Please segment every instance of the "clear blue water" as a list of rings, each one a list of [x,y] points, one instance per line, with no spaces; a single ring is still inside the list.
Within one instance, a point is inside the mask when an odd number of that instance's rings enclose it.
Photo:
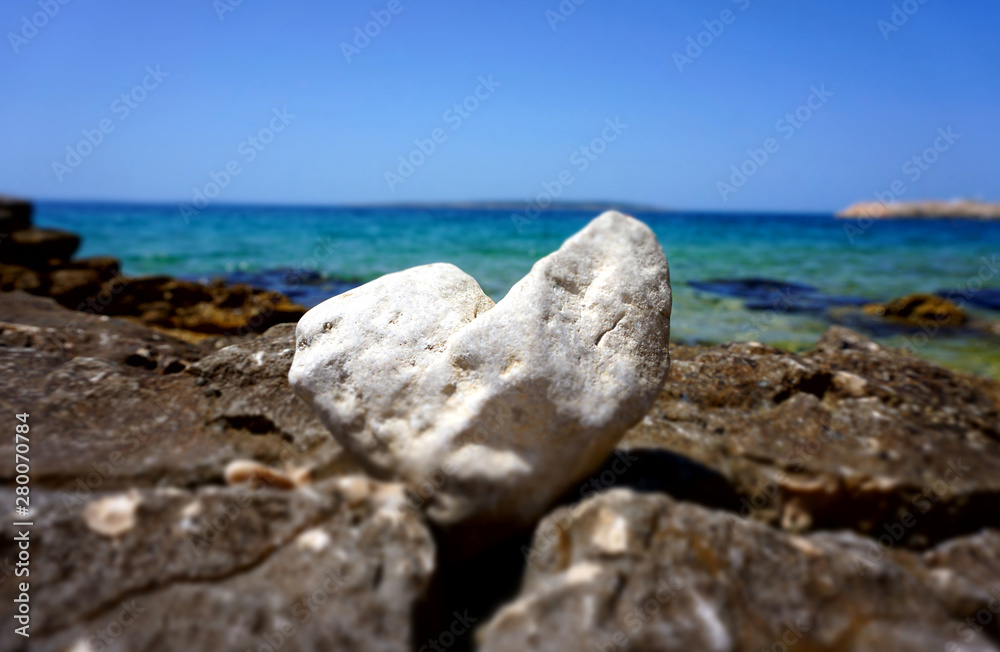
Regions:
[[[411,266],[435,262],[451,262],[474,276],[496,301],[541,258],[593,218],[594,213],[546,212],[518,231],[508,211],[449,209],[254,207],[211,207],[185,224],[175,206],[45,203],[36,206],[36,224],[79,232],[84,238],[81,255],[113,255],[121,259],[127,275],[166,274],[185,276],[209,276],[283,268],[314,271],[334,279],[361,282]],[[654,229],[669,259],[674,293],[672,340],[686,342],[719,342],[751,339],[798,349],[810,346],[830,323],[826,315],[746,310],[742,300],[698,292],[687,285],[688,281],[757,277],[814,285],[823,293],[866,297],[876,301],[913,293],[978,287],[985,261],[1000,260],[1000,222],[941,220],[876,221],[858,233],[859,222],[839,220],[827,215],[712,214],[675,212],[635,214]],[[918,353],[948,365],[1000,377],[1000,339],[968,334],[938,334],[918,346]],[[1000,274],[987,267],[984,288],[1000,289]],[[1000,312],[967,307],[978,318],[1000,320]],[[897,346],[908,341],[903,334],[883,335],[880,340]]]

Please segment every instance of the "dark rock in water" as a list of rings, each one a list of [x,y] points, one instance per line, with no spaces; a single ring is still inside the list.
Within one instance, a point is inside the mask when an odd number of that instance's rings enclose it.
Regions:
[[[941,651],[961,637],[962,650],[997,651],[997,640],[987,631],[961,626],[965,620],[994,602],[1000,586],[1000,573],[994,564],[984,576],[977,567],[942,556],[931,565],[914,553],[883,550],[875,541],[849,533],[821,533],[804,536],[790,535],[725,513],[675,501],[664,495],[644,495],[617,489],[550,514],[536,529],[520,597],[499,611],[478,633],[481,652],[561,652],[572,650],[651,652],[771,650],[879,652]],[[994,533],[988,539],[960,545],[977,549],[989,559],[1000,553],[1000,542]],[[994,595],[962,580],[993,587]]]
[[[334,279],[325,277],[317,272],[292,268],[279,268],[266,270],[231,272],[211,278],[219,278],[230,284],[245,284],[253,287],[282,293],[298,304],[310,308],[334,296],[344,293],[361,285],[362,281],[358,279]],[[210,277],[189,277],[190,279],[205,283],[210,281]]]
[[[702,291],[725,296],[762,301],[790,294],[794,295],[798,294],[802,295],[815,294],[819,292],[818,288],[813,286],[759,278],[747,278],[745,279],[713,279],[706,281],[689,281],[688,285]]]
[[[32,205],[29,201],[15,199],[7,197],[0,197],[0,240],[13,232],[30,228],[33,209]]]
[[[173,335],[193,340],[202,339],[210,335],[244,335],[255,332],[263,332],[275,324],[297,322],[305,311],[303,307],[290,301],[286,296],[276,292],[256,289],[245,285],[229,285],[220,280],[207,285],[165,277],[144,277],[127,279],[114,279],[101,292],[102,298],[95,311],[105,315],[134,317],[146,324],[165,329]]]
[[[976,291],[971,290],[961,291],[956,290],[942,291],[938,292],[937,295],[950,301],[959,303],[966,302],[987,309],[1000,311],[1000,289],[993,289],[986,288]]]
[[[0,240],[0,261],[20,265],[34,269],[44,269],[51,266],[53,262],[68,261],[80,246],[80,237],[72,233],[51,229],[28,228],[11,232],[8,237]]]
[[[957,305],[937,296],[924,294],[917,294],[891,300],[885,304],[872,304],[865,307],[864,312],[871,315],[917,327],[931,326],[958,327],[964,325],[968,320],[968,316]]]
[[[801,312],[818,313],[837,306],[858,306],[870,303],[869,299],[858,297],[827,295],[814,286],[767,279],[751,278],[747,279],[716,279],[705,281],[689,281],[688,285],[700,291],[723,296],[745,299],[745,307],[749,310],[772,310],[791,313]]]
[[[620,449],[666,450],[726,479],[745,516],[793,531],[846,528],[875,537],[906,518],[908,525],[899,529],[893,545],[918,547],[985,527],[1000,526],[1000,382],[953,372],[899,350],[885,348],[850,330],[833,326],[811,352],[794,354],[761,345],[732,344],[709,348],[672,347],[672,374],[653,409],[621,442]]]
[[[52,271],[49,275],[48,295],[55,299],[62,305],[76,309],[85,309],[87,299],[99,294],[106,283],[115,278],[119,272],[119,264],[116,259],[109,257],[98,257],[94,258],[81,259],[67,263]]]

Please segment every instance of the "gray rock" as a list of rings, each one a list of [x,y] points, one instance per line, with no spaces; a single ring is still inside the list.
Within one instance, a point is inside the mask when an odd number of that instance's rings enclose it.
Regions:
[[[967,640],[960,638],[961,621],[953,605],[939,599],[931,570],[911,552],[884,553],[874,541],[850,533],[795,535],[661,495],[644,495],[618,489],[552,513],[538,526],[531,550],[524,550],[530,561],[520,597],[502,608],[478,634],[481,652],[590,650],[643,652],[767,650],[884,651],[944,650],[949,643],[963,643],[963,650],[994,651],[1000,648],[983,633],[972,632]],[[870,555],[872,545],[880,554]]]
[[[138,324],[65,309],[48,300],[13,291],[0,299],[0,408],[9,414],[26,412],[39,417],[34,429],[58,439],[58,445],[34,447],[32,481],[34,485],[73,491],[78,506],[93,492],[164,485],[187,486],[222,482],[225,465],[236,459],[252,459],[277,468],[309,468],[316,479],[353,471],[358,468],[286,382],[294,345],[293,326],[283,326],[215,352],[165,336]],[[0,440],[0,455],[13,456],[14,439]],[[0,466],[0,481],[12,482],[14,467]]]
[[[402,488],[355,477],[335,479],[298,491],[208,487],[193,491],[170,488],[94,494],[84,510],[65,511],[61,492],[33,491],[35,509],[30,578],[32,611],[31,650],[89,649],[171,651],[255,650],[268,645],[284,651],[339,650],[409,651],[412,637],[411,613],[427,587],[434,568],[434,544],[429,532],[415,516],[403,512]],[[6,560],[16,556],[14,515],[5,513],[0,552]],[[16,581],[0,584],[2,618],[12,624]],[[20,639],[7,631],[5,649],[13,649]],[[4,504],[13,505],[13,491],[0,491]]]

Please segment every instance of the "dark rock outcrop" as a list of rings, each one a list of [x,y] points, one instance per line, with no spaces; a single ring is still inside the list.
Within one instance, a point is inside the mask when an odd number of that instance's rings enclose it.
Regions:
[[[29,201],[0,196],[0,241],[13,232],[30,228],[33,211],[33,206]]]

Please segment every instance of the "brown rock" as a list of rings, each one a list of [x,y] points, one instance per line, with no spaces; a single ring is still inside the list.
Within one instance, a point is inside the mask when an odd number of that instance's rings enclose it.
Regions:
[[[849,533],[797,536],[660,495],[643,495],[616,489],[550,515],[539,525],[529,554],[529,564],[520,597],[500,610],[478,634],[482,652],[593,650],[626,650],[638,652],[769,650],[778,649],[836,652],[941,651],[950,643],[963,643],[965,650],[996,651],[998,641],[970,630],[968,640],[960,638],[961,615],[938,597],[932,572],[910,554],[885,554],[871,541]],[[872,545],[880,556],[868,558]]]
[[[866,314],[882,317],[915,326],[936,326],[957,327],[966,324],[968,320],[967,314],[955,304],[942,298],[932,295],[918,294],[895,299],[886,304],[873,304],[863,308]]]
[[[47,279],[43,275],[36,271],[23,266],[0,263],[0,291],[6,292],[14,290],[22,290],[33,293],[41,293],[45,291]]]
[[[187,331],[204,335],[243,335],[262,332],[276,324],[295,322],[304,314],[305,308],[292,303],[280,293],[259,290],[243,285],[227,285],[223,283],[203,284],[173,279],[169,277],[145,277],[125,280],[114,292],[105,292],[112,297],[104,309],[105,314],[137,317],[144,323],[170,330]]]
[[[755,344],[732,344],[709,348],[673,347],[672,374],[652,411],[625,436],[620,447],[638,455],[654,456],[638,482],[662,487],[682,498],[700,500],[687,485],[663,481],[683,469],[695,468],[717,497],[715,505],[736,509],[751,518],[797,530],[846,528],[880,537],[886,527],[912,516],[914,522],[903,530],[900,545],[922,547],[952,536],[1000,524],[1000,422],[1000,383],[950,371],[898,350],[884,348],[852,331],[834,326],[811,352],[794,354]],[[670,453],[670,472],[654,457],[659,453]]]
[[[27,229],[31,227],[31,220],[33,209],[31,202],[0,196],[0,240],[4,239],[4,237],[15,231]]]
[[[75,234],[59,230],[49,229],[29,228],[11,232],[9,237],[0,241],[0,261],[18,264],[34,269],[43,269],[51,265],[51,261],[68,261],[80,246],[80,238]]]

